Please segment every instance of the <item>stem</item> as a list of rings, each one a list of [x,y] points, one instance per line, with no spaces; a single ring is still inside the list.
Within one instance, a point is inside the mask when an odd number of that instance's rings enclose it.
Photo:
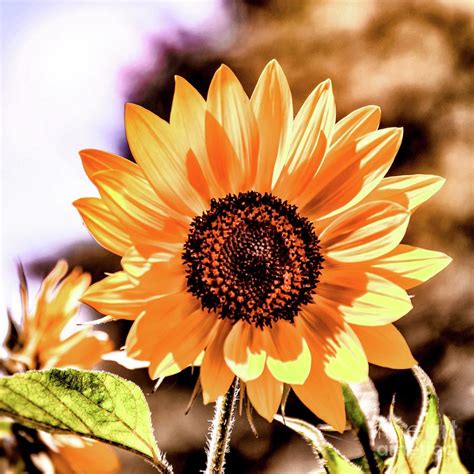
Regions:
[[[358,437],[360,443],[362,447],[368,464],[369,470],[371,474],[380,474],[380,469],[379,469],[372,449],[368,432],[365,430],[355,430]]]
[[[214,416],[210,430],[211,435],[208,444],[208,449],[207,466],[204,474],[220,474],[224,472],[225,455],[229,450],[230,439],[233,427],[235,414],[235,409],[239,391],[239,380],[235,378],[226,395],[219,397],[216,402]]]

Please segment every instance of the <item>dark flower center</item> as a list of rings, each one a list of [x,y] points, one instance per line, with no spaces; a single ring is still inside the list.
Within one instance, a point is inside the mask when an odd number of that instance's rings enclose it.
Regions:
[[[226,318],[235,322],[242,320],[261,328],[282,319],[293,322],[300,308],[311,301],[322,267],[323,258],[320,252],[319,242],[311,222],[298,214],[297,208],[270,194],[261,194],[253,191],[234,195],[230,194],[220,199],[213,199],[209,210],[193,219],[184,248],[183,259],[187,274],[188,291],[199,299],[203,308],[217,313],[220,318]]]

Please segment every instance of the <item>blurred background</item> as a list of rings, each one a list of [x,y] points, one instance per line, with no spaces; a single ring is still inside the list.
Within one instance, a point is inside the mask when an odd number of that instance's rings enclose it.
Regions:
[[[1,2],[1,63],[2,149],[1,196],[2,304],[19,316],[16,262],[21,259],[29,277],[38,283],[60,256],[92,273],[95,280],[119,268],[118,258],[100,248],[89,235],[71,202],[80,197],[97,195],[83,172],[77,152],[84,148],[98,148],[130,157],[123,132],[123,104],[128,101],[138,103],[168,118],[176,73],[185,77],[205,95],[214,70],[224,62],[236,72],[249,95],[263,66],[275,57],[288,75],[296,109],[317,83],[332,78],[339,119],[361,105],[376,104],[382,107],[382,126],[402,126],[405,131],[403,144],[390,174],[431,173],[447,177],[447,185],[414,215],[404,242],[445,252],[455,261],[436,278],[415,290],[414,310],[397,324],[407,338],[417,360],[435,382],[444,412],[454,420],[462,460],[471,472],[474,468],[474,423],[473,202],[473,115],[474,7],[473,0],[415,1],[338,0],[316,1],[259,0],[74,2],[7,1]],[[110,362],[102,367],[136,381],[147,391],[158,441],[178,473],[195,472],[205,467],[204,445],[212,409],[197,401],[188,416],[183,415],[197,375],[185,372],[166,380],[155,395],[145,370],[130,372]],[[308,472],[316,467],[310,448],[287,428],[256,419],[259,436],[256,440],[244,416],[237,420],[226,472],[271,473]],[[394,371],[372,367],[370,371],[380,395],[384,415],[394,393],[397,397],[397,414],[415,424],[420,402],[416,382],[409,371]],[[123,472],[154,472],[139,459],[123,454]],[[287,414],[317,421],[294,397],[290,396]],[[103,327],[121,346],[127,330],[126,324],[113,323]],[[357,445],[349,437],[330,437],[348,456],[357,454]],[[7,323],[3,311],[0,320],[0,341]],[[81,318],[96,318],[89,309],[82,308]]]

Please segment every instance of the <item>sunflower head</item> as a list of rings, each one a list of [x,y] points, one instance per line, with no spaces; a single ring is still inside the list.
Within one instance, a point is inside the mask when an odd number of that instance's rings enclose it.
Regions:
[[[226,392],[236,375],[244,385],[246,396],[261,415],[271,421],[281,401],[284,384],[289,384],[301,400],[316,414],[340,431],[344,429],[345,419],[341,382],[355,382],[367,379],[368,361],[392,368],[410,368],[415,362],[404,339],[392,324],[412,308],[407,290],[428,279],[450,262],[444,254],[401,244],[412,212],[442,186],[444,179],[428,175],[385,177],[401,144],[402,130],[398,128],[379,129],[380,109],[374,106],[363,107],[337,121],[331,81],[318,84],[294,116],[290,87],[279,64],[272,60],[264,69],[250,98],[230,69],[223,65],[214,75],[205,100],[184,78],[177,77],[169,123],[138,105],[126,104],[125,129],[135,163],[102,151],[85,149],[81,154],[86,173],[98,189],[100,197],[79,199],[75,204],[89,230],[101,245],[122,257],[123,269],[89,288],[83,300],[109,317],[134,320],[125,345],[129,356],[148,362],[151,378],[169,376],[193,365],[201,365],[200,379],[206,404]]]
[[[301,307],[311,301],[317,284],[323,259],[320,253],[319,242],[310,221],[298,215],[296,208],[268,193],[263,194],[251,191],[234,195],[230,194],[220,199],[212,199],[209,210],[194,218],[190,225],[187,239],[184,245],[183,262],[186,270],[188,291],[200,300],[202,308],[214,312],[220,319],[228,319],[234,322],[241,320],[260,328],[281,320],[293,322]]]

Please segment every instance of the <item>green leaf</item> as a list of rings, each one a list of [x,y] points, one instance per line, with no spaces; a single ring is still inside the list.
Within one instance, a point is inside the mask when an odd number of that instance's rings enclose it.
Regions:
[[[437,466],[430,470],[430,474],[468,474],[468,472],[461,462],[459,458],[453,427],[448,417],[444,416],[443,420],[445,428],[444,439],[444,443],[440,455],[439,461]]]
[[[325,439],[321,431],[312,425],[304,421],[294,418],[283,417],[279,415],[275,415],[275,419],[299,434],[309,443],[315,453],[322,462],[326,471],[330,474],[359,474],[362,472],[357,466],[353,464]]]
[[[393,427],[395,431],[397,443],[395,452],[393,457],[388,461],[389,466],[385,474],[409,474],[417,472],[413,471],[410,466],[407,455],[407,451],[404,434],[399,424],[394,415],[394,402],[392,402],[390,410],[390,420]]]
[[[414,472],[425,472],[428,466],[431,462],[435,454],[441,434],[442,423],[438,405],[438,399],[433,384],[425,372],[419,367],[414,367],[413,371],[419,383],[422,393],[422,408],[413,438],[413,443],[408,456],[409,462],[411,467]]]
[[[137,385],[110,373],[69,369],[51,369],[42,371],[31,371],[7,377],[0,378],[0,413],[15,419],[25,425],[46,431],[82,435],[126,449],[144,457],[162,472],[172,472],[163,458],[156,444],[147,403],[143,394]]]

